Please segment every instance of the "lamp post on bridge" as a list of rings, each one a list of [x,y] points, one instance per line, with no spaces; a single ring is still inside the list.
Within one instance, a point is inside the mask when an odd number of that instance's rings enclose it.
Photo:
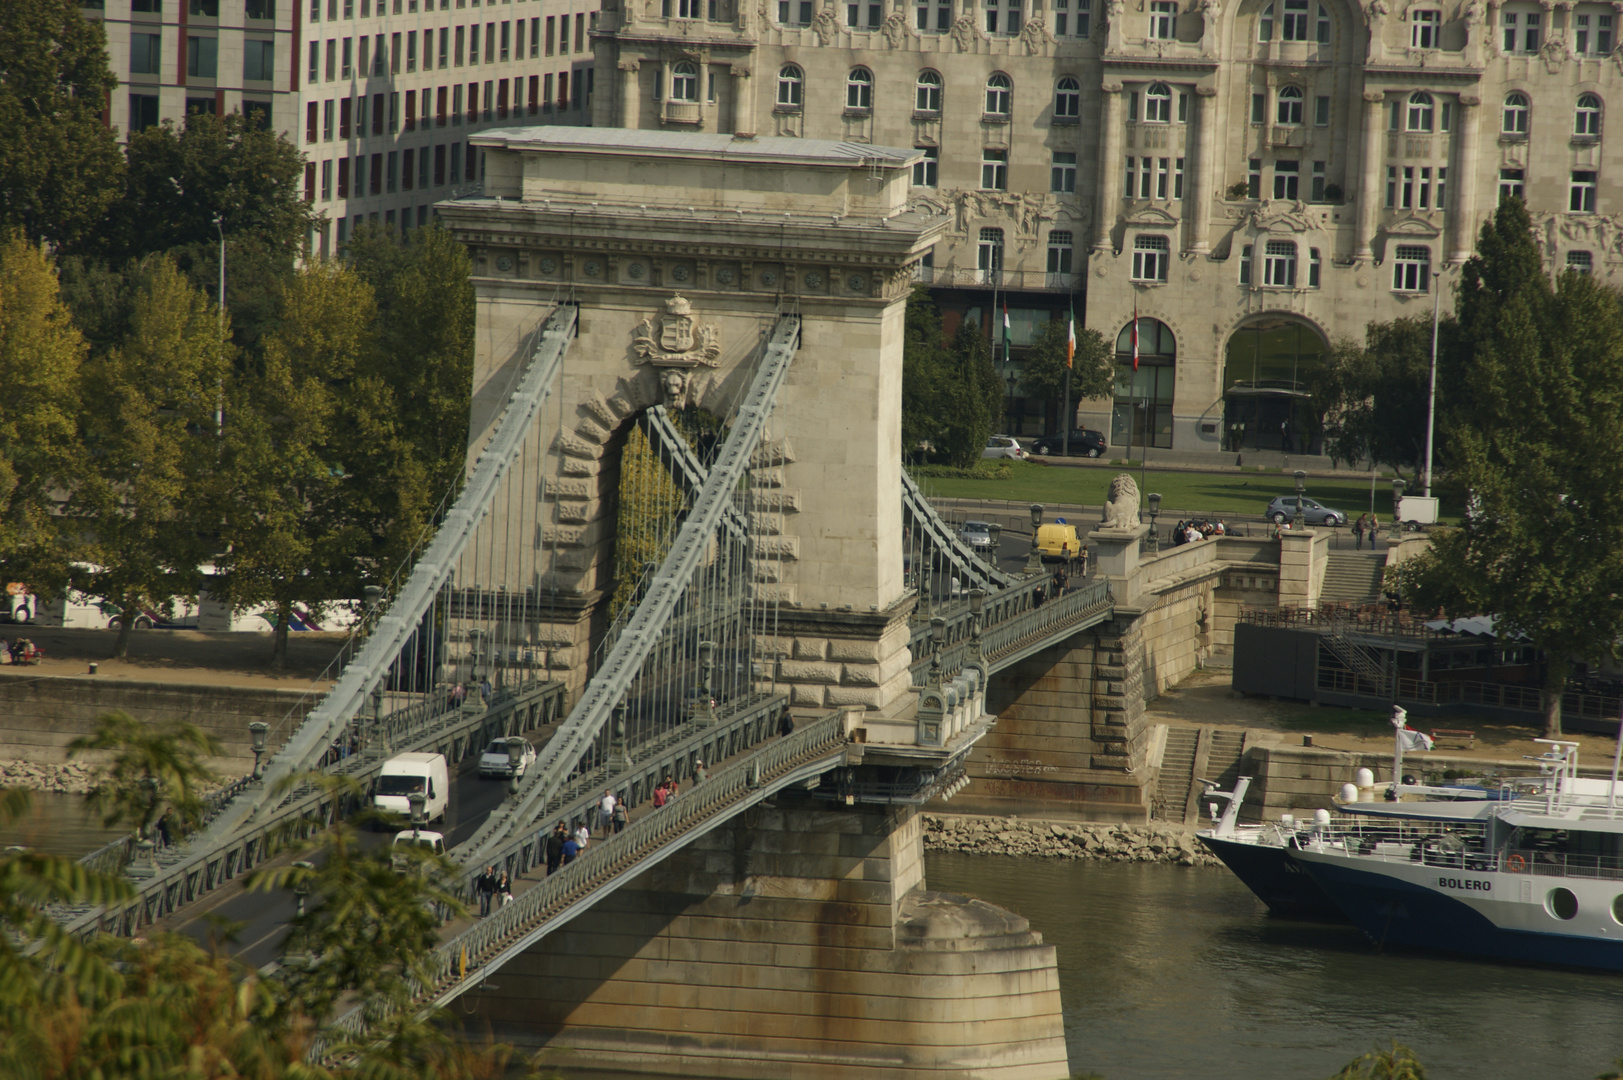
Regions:
[[[1034,503],[1030,505],[1030,511],[1032,530],[1032,536],[1030,552],[1025,570],[1026,575],[1034,576],[1042,573],[1042,567],[1038,533],[1041,525],[1044,513],[1044,507],[1040,504]]]
[[[411,792],[407,797],[409,808],[409,817],[412,827],[412,838],[414,847],[418,842],[422,825],[426,823],[426,795],[421,792]]]
[[[252,780],[258,783],[263,777],[262,759],[266,749],[269,726],[265,721],[254,721],[249,724],[252,750],[254,757]]]
[[[1148,506],[1151,518],[1151,529],[1149,537],[1149,548],[1152,553],[1158,553],[1159,547],[1159,541],[1157,527],[1157,520],[1162,497],[1159,493],[1148,493]]]
[[[1292,529],[1303,529],[1305,522],[1305,516],[1303,504],[1304,498],[1306,473],[1302,470],[1294,470],[1296,498],[1295,511],[1292,518]]]
[[[969,598],[971,614],[971,656],[974,661],[979,662],[983,659],[981,637],[984,607],[986,596],[986,591],[978,588],[969,591]]]
[[[931,643],[932,647],[931,662],[929,672],[929,684],[939,688],[942,676],[941,653],[946,637],[946,619],[941,616],[936,616],[931,619]]]
[[[611,774],[629,770],[632,764],[627,747],[627,730],[628,704],[623,700],[614,707],[608,763]]]
[[[714,668],[715,642],[703,639],[698,646],[700,673],[700,683],[694,717],[696,726],[704,727],[715,723],[715,701],[711,685]]]

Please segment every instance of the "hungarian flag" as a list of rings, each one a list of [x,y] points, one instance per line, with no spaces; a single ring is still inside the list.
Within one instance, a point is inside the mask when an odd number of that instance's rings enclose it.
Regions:
[[[1067,346],[1067,369],[1074,369],[1074,358],[1076,343],[1074,312],[1074,303],[1070,307]]]
[[[1138,370],[1140,353],[1138,321],[1139,317],[1135,299],[1132,328],[1132,365],[1134,373]]]

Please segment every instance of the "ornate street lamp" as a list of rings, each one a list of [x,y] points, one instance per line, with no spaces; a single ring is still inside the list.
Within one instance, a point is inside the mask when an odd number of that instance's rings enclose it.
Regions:
[[[1148,504],[1151,520],[1151,530],[1149,538],[1149,546],[1152,553],[1159,551],[1159,540],[1157,528],[1157,520],[1162,497],[1159,493],[1151,492],[1148,496]]]
[[[1393,508],[1389,536],[1392,541],[1397,540],[1400,534],[1401,502],[1406,484],[1401,478],[1394,478],[1392,483],[1393,491]]]
[[[413,845],[417,843],[422,825],[426,824],[426,795],[421,792],[411,792],[407,797],[409,808],[409,816],[413,832]]]
[[[527,742],[522,736],[514,735],[506,738],[506,745],[510,766],[509,800],[516,802],[519,795],[519,773],[524,754],[528,746]]]
[[[700,642],[698,646],[700,673],[699,699],[695,712],[695,718],[702,726],[714,722],[713,694],[711,683],[714,667],[716,642],[706,640]]]
[[[1032,503],[1029,508],[1031,517],[1032,533],[1031,547],[1025,572],[1028,576],[1042,573],[1042,567],[1040,551],[1038,544],[1038,534],[1044,514],[1044,507],[1040,504]]]
[[[1304,499],[1306,473],[1302,470],[1294,470],[1296,498],[1295,512],[1292,519],[1292,528],[1301,529],[1305,523],[1305,516],[1303,503]]]
[[[981,637],[984,607],[986,596],[985,590],[977,588],[969,591],[969,598],[971,614],[971,652],[972,658],[978,661],[982,659],[981,644]]]
[[[941,653],[946,637],[946,619],[941,616],[936,616],[931,619],[931,642],[932,650],[929,677],[930,685],[939,687],[941,680]]]
[[[252,721],[249,726],[254,763],[252,779],[257,782],[263,778],[262,758],[266,750],[269,725],[262,721]]]

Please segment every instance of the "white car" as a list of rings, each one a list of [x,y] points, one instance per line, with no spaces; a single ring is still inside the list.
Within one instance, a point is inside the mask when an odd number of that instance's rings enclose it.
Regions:
[[[509,778],[513,772],[505,738],[498,738],[491,742],[480,758],[479,771],[481,778]],[[529,765],[535,761],[537,756],[534,746],[526,741],[517,772],[521,777]]]
[[[1015,438],[1004,435],[994,435],[989,437],[982,454],[982,459],[994,459],[1003,458],[1017,460],[1021,460],[1027,457],[1026,453]]]

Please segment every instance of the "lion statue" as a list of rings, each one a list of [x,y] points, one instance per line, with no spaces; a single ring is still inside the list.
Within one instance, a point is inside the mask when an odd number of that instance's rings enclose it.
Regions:
[[[1118,475],[1111,481],[1108,499],[1104,509],[1104,517],[1100,528],[1128,530],[1137,528],[1139,524],[1139,490],[1132,475],[1124,473]]]

